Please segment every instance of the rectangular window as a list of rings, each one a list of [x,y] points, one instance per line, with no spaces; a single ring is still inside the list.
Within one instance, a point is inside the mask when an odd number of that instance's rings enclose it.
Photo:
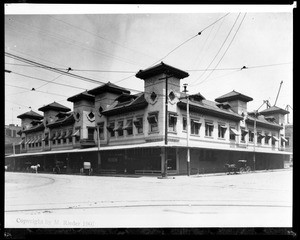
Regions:
[[[101,122],[99,125],[99,136],[100,140],[103,140],[104,138],[104,122]]]
[[[16,130],[12,130],[13,136],[14,137],[16,137]]]
[[[115,137],[115,131],[114,130],[115,126],[115,122],[110,122],[108,126],[107,125],[107,129],[110,133],[110,137]]]
[[[169,126],[168,131],[172,132],[176,132],[177,120],[177,115],[173,114],[169,114]]]
[[[244,142],[245,142],[245,139],[246,135],[250,132],[244,128],[241,128],[241,141]]]
[[[119,121],[117,124],[117,125],[114,130],[115,131],[118,133],[118,136],[123,136],[123,121]]]
[[[240,135],[239,134],[235,127],[230,127],[230,140],[235,141],[236,140],[236,136]]]
[[[192,119],[191,122],[191,134],[198,135],[199,135],[199,131],[201,126],[201,122],[198,120],[196,120]]]
[[[205,136],[209,136],[212,137],[213,133],[214,126],[212,122],[205,122]]]
[[[186,131],[187,123],[187,118],[185,117],[183,117],[183,130]]]
[[[276,134],[272,134],[272,145],[275,146],[276,142],[280,140],[274,135]]]
[[[95,129],[93,128],[87,128],[88,132],[88,140],[90,140],[94,141],[94,133]]]
[[[148,115],[147,119],[149,123],[150,131],[151,132],[156,132],[160,131],[158,129],[158,113],[152,113]]]
[[[224,140],[225,136],[225,133],[227,129],[226,125],[224,124],[219,124],[218,127],[218,136],[219,138],[223,138]]]
[[[128,135],[132,135],[133,133],[133,124],[131,119],[126,121],[126,125],[124,126],[123,130],[126,130],[127,134]]]
[[[137,133],[143,133],[143,118],[141,117],[138,118],[137,117],[135,121],[134,119],[134,124],[137,130]]]
[[[73,134],[70,136],[75,137],[75,141],[76,143],[80,141],[80,127],[76,127],[78,128],[75,128],[75,130]]]
[[[48,146],[49,144],[49,133],[45,133],[45,136],[43,140],[45,142],[45,146]]]
[[[285,138],[287,141],[285,144],[286,147],[289,146],[290,138],[289,137],[285,137]]]
[[[249,130],[249,142],[253,142],[254,140],[254,132],[251,130]]]
[[[265,133],[265,144],[269,145],[269,141],[270,137],[269,133]]]
[[[262,143],[261,132],[258,132],[257,135],[257,143],[260,144]]]

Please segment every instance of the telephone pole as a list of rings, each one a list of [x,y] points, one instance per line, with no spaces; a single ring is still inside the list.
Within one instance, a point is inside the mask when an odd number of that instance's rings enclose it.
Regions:
[[[188,84],[184,84],[184,91],[182,92],[185,92],[187,101],[187,122],[186,126],[187,138],[187,175],[190,176],[190,155],[189,140],[189,136],[190,122],[189,105],[189,97],[187,93],[189,91],[186,89]]]

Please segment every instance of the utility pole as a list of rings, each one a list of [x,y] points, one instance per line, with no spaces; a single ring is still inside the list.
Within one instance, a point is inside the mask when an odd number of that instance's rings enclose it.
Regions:
[[[256,131],[256,118],[258,114],[257,115],[258,111],[257,109],[254,113],[254,135],[253,144],[254,142],[253,151],[253,171],[255,171],[256,167],[256,159],[255,152],[256,148],[255,150],[256,144],[256,134],[257,136]]]
[[[184,84],[184,91],[182,91],[186,93],[187,105],[187,122],[186,126],[187,130],[186,128],[187,136],[187,175],[190,176],[190,157],[189,140],[189,136],[190,122],[189,105],[189,97],[187,93],[189,91],[186,89],[188,84]]]
[[[277,102],[278,97],[280,92],[281,86],[283,82],[282,80],[280,83],[280,85],[276,99],[274,105],[275,106]]]

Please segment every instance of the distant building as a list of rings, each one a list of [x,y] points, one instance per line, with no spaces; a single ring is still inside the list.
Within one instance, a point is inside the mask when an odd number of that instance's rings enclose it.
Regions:
[[[85,161],[91,162],[92,168],[97,172],[105,171],[118,173],[145,174],[162,173],[165,169],[164,159],[167,159],[167,169],[170,174],[187,174],[187,94],[180,91],[180,80],[190,75],[186,72],[163,63],[138,72],[136,76],[144,81],[144,92],[132,95],[128,89],[109,83],[97,87],[68,98],[73,104],[73,110],[54,102],[38,109],[44,113],[43,116],[32,111],[17,116],[22,120],[22,140],[20,157],[15,156],[7,159],[15,159],[14,169],[22,169],[26,167],[26,162],[33,163],[40,163],[46,171],[53,168],[57,161],[62,162],[68,170],[78,172]],[[247,160],[252,169],[283,168],[285,159],[291,154],[285,151],[286,144],[284,122],[284,115],[289,112],[275,106],[259,112],[258,116],[248,111],[246,104],[254,99],[236,91],[232,91],[212,101],[208,100],[199,93],[189,96],[190,127],[189,132],[190,164],[192,172],[223,172],[225,163],[237,163],[239,159]],[[167,92],[166,96],[166,76],[168,76]],[[168,109],[166,112],[166,97]]]
[[[21,141],[21,130],[22,130],[21,126],[20,126],[13,124],[8,124],[10,125],[5,125],[5,155],[8,155],[13,154],[13,143],[16,147],[15,148],[15,153],[20,153],[20,145],[19,145]]]

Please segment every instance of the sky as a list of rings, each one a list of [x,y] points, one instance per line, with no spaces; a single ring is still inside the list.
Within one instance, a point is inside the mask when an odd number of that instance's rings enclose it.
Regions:
[[[144,81],[134,76],[138,72],[162,61],[189,73],[189,77],[181,80],[181,86],[187,82],[190,95],[199,92],[208,100],[212,100],[233,90],[254,98],[248,105],[248,111],[265,109],[266,105],[261,106],[264,100],[268,100],[273,107],[280,88],[276,106],[285,109],[287,105],[293,108],[293,18],[292,7],[247,8],[246,6],[235,8],[228,6],[206,8],[200,5],[178,7],[174,10],[171,6],[147,7],[142,5],[130,6],[112,6],[108,8],[102,5],[94,5],[87,9],[80,5],[54,6],[41,5],[39,10],[30,4],[23,5],[7,4],[5,8],[5,69],[12,72],[5,72],[5,124],[22,124],[17,116],[32,109],[42,115],[38,108],[55,101],[72,109],[74,105],[66,99],[85,90],[92,89],[109,81],[123,87],[127,88],[134,94],[144,90]],[[25,63],[13,57],[15,56],[67,72],[74,74],[97,81],[86,81]],[[292,109],[290,108],[289,122],[292,122]]]

